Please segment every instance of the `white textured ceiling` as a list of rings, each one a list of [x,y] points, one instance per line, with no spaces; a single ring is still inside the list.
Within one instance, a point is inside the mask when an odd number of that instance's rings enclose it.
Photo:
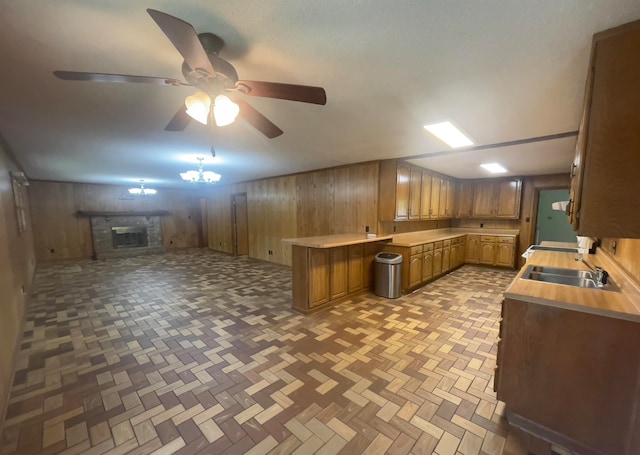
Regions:
[[[414,163],[461,178],[489,176],[477,164],[497,159],[517,176],[568,171],[576,137],[473,151],[445,153],[450,148],[429,136],[422,124],[452,118],[481,146],[571,132],[578,128],[592,33],[640,18],[639,0],[539,0],[535,1],[419,0],[310,0],[158,1],[0,0],[0,134],[31,179],[126,184],[142,179],[159,187],[181,187],[179,173],[194,167],[196,155],[208,157],[207,169],[221,173],[227,183],[383,158],[416,157]],[[181,133],[162,130],[193,88],[132,84],[116,84],[63,81],[52,76],[52,70],[99,72],[181,78],[181,57],[145,10],[156,8],[191,23],[198,32],[214,32],[227,42],[220,55],[234,65],[241,78],[321,86],[327,90],[327,106],[252,97],[246,100],[285,131],[282,136],[269,140],[241,120],[220,130],[215,140],[217,160],[209,158],[210,135],[206,127],[193,122]]]

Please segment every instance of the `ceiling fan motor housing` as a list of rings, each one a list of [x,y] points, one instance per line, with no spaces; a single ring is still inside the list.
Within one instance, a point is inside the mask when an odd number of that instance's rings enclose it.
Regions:
[[[209,33],[202,33],[197,36],[206,52],[210,62],[215,71],[215,75],[211,75],[201,69],[196,68],[192,68],[184,61],[182,67],[182,72],[187,82],[198,87],[209,94],[212,90],[216,95],[227,89],[234,89],[235,85],[238,80],[238,75],[234,67],[224,59],[218,57],[218,53],[224,47],[224,41],[216,35]]]

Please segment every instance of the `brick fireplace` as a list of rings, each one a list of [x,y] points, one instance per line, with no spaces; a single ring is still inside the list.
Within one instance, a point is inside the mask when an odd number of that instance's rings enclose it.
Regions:
[[[162,253],[165,251],[162,242],[161,215],[165,213],[140,214],[130,213],[124,214],[95,212],[97,213],[82,213],[82,215],[90,216],[95,259],[115,258]]]

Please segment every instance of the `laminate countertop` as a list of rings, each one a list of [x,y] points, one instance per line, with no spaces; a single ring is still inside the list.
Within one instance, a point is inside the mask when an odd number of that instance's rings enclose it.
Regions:
[[[599,250],[596,255],[535,250],[503,295],[507,298],[571,310],[640,322],[640,290],[630,277],[609,258],[606,254]],[[580,257],[594,267],[599,266],[603,268],[610,274],[610,278],[619,289],[618,291],[593,288],[585,288],[531,280],[522,278],[529,266],[533,265],[563,268],[577,270],[589,270],[588,266],[581,262],[574,259]]]
[[[412,247],[427,243],[468,235],[503,236],[514,237],[519,234],[519,230],[493,229],[486,229],[482,228],[478,229],[464,228],[449,228],[447,229],[438,229],[398,234],[394,234],[392,242],[390,244],[394,246]]]
[[[283,239],[282,241],[293,245],[311,248],[332,248],[357,244],[389,240],[394,236],[390,235],[383,235],[372,237],[370,237],[366,234],[337,234],[333,235],[329,235],[297,238]]]

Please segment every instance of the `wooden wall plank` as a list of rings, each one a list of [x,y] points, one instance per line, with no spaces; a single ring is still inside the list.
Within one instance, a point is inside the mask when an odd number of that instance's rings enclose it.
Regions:
[[[6,411],[13,374],[15,357],[22,336],[26,299],[30,289],[36,264],[33,240],[33,224],[30,215],[28,195],[30,187],[20,187],[25,205],[27,231],[19,232],[10,173],[20,170],[0,143],[0,428],[1,428]]]
[[[162,217],[163,245],[167,250],[204,246],[200,205],[200,193],[191,190],[159,189],[157,195],[132,199],[121,197],[128,194],[127,187],[108,185],[39,181],[32,181],[30,189],[30,199],[32,207],[36,257],[38,261],[48,261],[87,258],[94,256],[89,218],[76,216],[76,211],[132,211],[169,210],[170,215]]]

